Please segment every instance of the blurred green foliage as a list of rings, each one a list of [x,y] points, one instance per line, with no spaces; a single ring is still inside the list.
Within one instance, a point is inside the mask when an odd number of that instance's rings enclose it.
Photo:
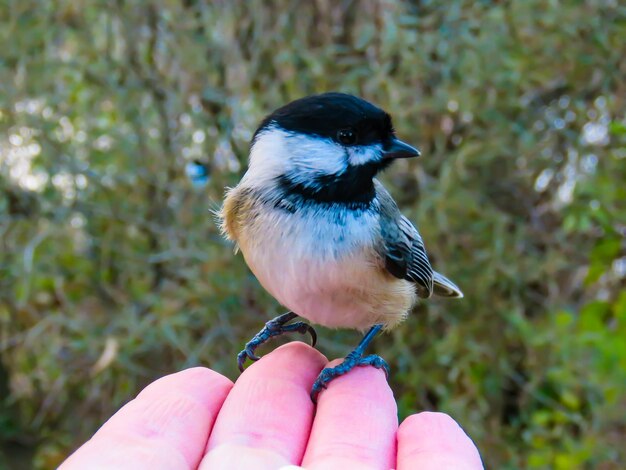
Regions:
[[[423,159],[396,164],[383,178],[407,215],[418,224],[437,268],[459,283],[467,295],[463,301],[434,300],[420,304],[407,322],[373,346],[389,360],[401,417],[423,409],[438,409],[453,415],[476,441],[489,468],[622,468],[626,461],[626,235],[625,6],[614,0],[560,1],[316,1],[274,0],[269,2],[174,0],[160,1],[6,0],[0,6],[0,379],[0,459],[13,468],[52,468],[141,387],[160,375],[201,363],[236,378],[235,354],[268,318],[282,311],[220,238],[208,209],[218,207],[225,186],[234,184],[244,172],[250,135],[264,114],[294,98],[334,89],[361,95],[392,112],[399,136],[423,149]],[[320,349],[330,356],[342,356],[358,341],[355,332],[324,331]],[[208,186],[195,189],[185,175],[185,165],[196,158],[212,169]]]

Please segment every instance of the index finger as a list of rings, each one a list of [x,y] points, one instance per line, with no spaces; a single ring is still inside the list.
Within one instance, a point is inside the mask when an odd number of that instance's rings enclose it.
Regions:
[[[136,398],[124,406],[104,424],[94,436],[61,465],[60,470],[110,468],[127,468],[153,470],[174,468],[195,469],[200,461],[211,429],[224,400],[232,387],[232,382],[218,373],[206,368],[196,367],[164,377],[147,386]]]

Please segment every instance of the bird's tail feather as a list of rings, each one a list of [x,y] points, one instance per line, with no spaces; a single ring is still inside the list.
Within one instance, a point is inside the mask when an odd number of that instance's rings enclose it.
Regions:
[[[435,271],[433,274],[433,293],[438,296],[456,298],[463,298],[464,296],[462,292],[459,287],[450,280],[441,274]]]

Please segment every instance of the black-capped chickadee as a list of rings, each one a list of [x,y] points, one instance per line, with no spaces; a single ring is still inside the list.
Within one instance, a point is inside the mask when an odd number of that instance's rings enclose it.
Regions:
[[[342,93],[325,93],[296,100],[275,111],[263,120],[252,139],[248,169],[239,184],[227,192],[220,215],[223,232],[241,251],[248,265],[265,289],[291,311],[268,322],[237,357],[241,371],[246,359],[258,360],[254,349],[272,337],[289,331],[310,332],[315,345],[316,334],[311,326],[303,322],[287,323],[299,316],[317,324],[329,327],[369,330],[357,347],[338,367],[323,369],[310,392],[313,399],[335,377],[344,374],[357,365],[371,365],[389,372],[386,362],[377,355],[364,355],[365,348],[379,331],[392,328],[404,320],[418,297],[427,298],[434,294],[447,297],[463,297],[462,292],[455,284],[431,268],[421,236],[411,222],[401,214],[394,200],[375,176],[397,159],[420,156],[419,151],[396,138],[390,114],[362,99]]]

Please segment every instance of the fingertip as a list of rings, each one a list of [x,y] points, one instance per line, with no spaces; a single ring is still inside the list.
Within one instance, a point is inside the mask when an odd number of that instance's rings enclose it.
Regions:
[[[451,429],[461,428],[448,414],[440,412],[425,411],[408,416],[399,427],[399,432],[410,432],[418,428],[428,428],[432,431],[448,431]]]
[[[413,468],[421,468],[425,470],[445,468],[466,469],[483,469],[482,463],[478,450],[473,442],[457,422],[445,413],[435,412],[423,412],[408,417],[401,424],[398,430],[398,469]]]
[[[371,366],[357,366],[344,375],[336,378],[328,384],[328,389],[320,394],[320,401],[324,394],[328,395],[328,391],[334,386],[337,394],[347,393],[354,399],[359,396],[367,400],[374,400],[380,404],[384,403],[393,407],[395,413],[396,405],[392,390],[389,385],[385,371]],[[342,363],[344,359],[334,359],[325,367],[334,367]]]
[[[445,413],[425,411],[407,417],[400,426],[398,432],[399,438],[418,436],[423,438],[428,437],[428,442],[424,441],[426,443],[443,447],[447,446],[453,442],[458,443],[459,439],[469,439],[463,430],[455,420]]]
[[[179,391],[196,396],[198,395],[202,398],[209,398],[215,393],[221,395],[228,392],[233,385],[231,380],[219,373],[205,367],[192,367],[160,378],[150,384],[138,394],[137,399],[144,399],[155,395],[160,396],[163,392]]]
[[[305,371],[306,380],[312,383],[315,378],[321,369],[327,366],[328,360],[322,353],[308,345],[299,341],[295,341],[283,345],[263,356],[244,370],[241,377],[245,377],[253,373],[256,375],[269,374],[274,377],[283,377],[289,379],[292,377],[291,371],[296,370]]]
[[[195,367],[163,377],[150,384],[106,422],[95,435],[65,462],[63,468],[91,468],[96,461],[103,468],[128,468],[147,469],[168,468],[196,468],[202,456],[209,435],[222,404],[233,386],[232,382],[220,374],[203,367]]]
[[[317,365],[324,366],[328,363],[328,359],[320,351],[301,341],[295,341],[282,345],[264,357],[268,357],[272,356],[275,360],[278,357],[284,357],[286,360],[298,362],[305,361],[310,362]]]

